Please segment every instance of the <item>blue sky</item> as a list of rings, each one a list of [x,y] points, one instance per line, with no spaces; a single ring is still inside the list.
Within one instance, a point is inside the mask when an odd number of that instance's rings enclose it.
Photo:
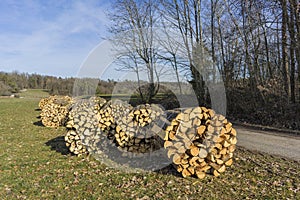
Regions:
[[[104,13],[111,8],[109,1],[103,0],[12,0],[0,0],[0,71],[4,71],[9,72],[13,71],[33,73],[66,77],[75,76],[79,70],[81,65],[91,50],[109,34],[106,29],[109,25],[109,21]]]

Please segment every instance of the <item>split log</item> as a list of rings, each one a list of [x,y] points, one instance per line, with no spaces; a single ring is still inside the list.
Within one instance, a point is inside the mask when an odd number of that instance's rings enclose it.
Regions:
[[[232,158],[236,143],[237,143],[236,132],[232,125],[224,116],[217,114],[212,110],[204,107],[198,107],[194,108],[189,108],[182,111],[174,118],[166,129],[165,141],[164,146],[168,151],[168,156],[172,161],[178,172],[180,172],[183,177],[191,176],[195,176],[201,179],[205,177],[208,174],[213,174],[214,176],[218,176],[225,171],[227,167],[231,166],[233,162]]]

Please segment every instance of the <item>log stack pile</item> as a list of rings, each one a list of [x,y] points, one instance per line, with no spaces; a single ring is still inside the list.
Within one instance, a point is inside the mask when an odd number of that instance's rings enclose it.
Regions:
[[[44,106],[50,103],[56,102],[59,103],[61,101],[71,102],[74,100],[71,97],[67,96],[51,95],[53,96],[45,97],[47,98],[43,98],[39,101],[39,105],[38,105],[41,110],[42,110]]]
[[[40,116],[41,116],[42,124],[47,127],[53,127],[55,128],[64,125],[66,121],[66,118],[68,114],[70,108],[73,102],[72,98],[68,96],[51,96],[46,100],[47,99],[42,99],[39,104],[42,109]]]
[[[110,160],[119,162],[124,158],[123,163],[127,164],[129,157],[134,162],[139,162],[138,156],[144,153],[154,152],[162,147],[166,149],[167,153],[163,153],[169,157],[179,173],[184,177],[193,176],[202,179],[208,174],[212,174],[218,176],[225,171],[227,167],[231,166],[233,162],[233,154],[235,150],[237,141],[236,132],[232,125],[224,116],[217,114],[212,110],[204,107],[189,108],[181,110],[175,110],[171,112],[164,112],[159,106],[152,104],[144,104],[133,108],[130,104],[119,100],[112,100],[108,102],[102,98],[92,97],[89,99],[74,101],[71,97],[52,96],[46,99],[42,99],[39,104],[42,109],[41,116],[43,124],[48,127],[57,127],[61,125],[66,125],[67,131],[65,138],[66,145],[73,154],[80,156],[87,153],[94,154],[97,159],[107,158]]]
[[[172,120],[170,125],[166,129],[165,141],[164,146],[168,152],[168,156],[172,161],[178,172],[180,172],[183,177],[191,176],[195,176],[201,179],[205,177],[207,173],[213,174],[214,176],[218,176],[225,171],[227,167],[231,166],[233,162],[233,154],[237,141],[236,136],[236,132],[231,123],[227,121],[224,116],[216,114],[213,110],[202,107],[197,107],[184,110],[180,113]]]
[[[103,155],[103,150],[107,154],[112,146],[116,146],[115,144],[114,135],[118,120],[130,111],[131,106],[123,101],[117,100],[106,102],[106,100],[98,97],[93,97],[88,100],[82,100],[77,102],[72,108],[69,114],[68,121],[66,125],[68,131],[65,137],[66,144],[71,152],[79,156],[87,152],[99,158]]]
[[[143,153],[149,152],[154,150],[160,148],[162,144],[161,138],[157,135],[156,130],[158,130],[153,128],[157,123],[157,120],[162,116],[163,110],[159,107],[155,105],[143,104],[134,108],[129,112],[127,116],[125,116],[121,119],[117,125],[115,135],[116,141],[118,145],[124,152]]]
[[[70,152],[78,156],[79,157],[86,153],[87,153],[87,151],[85,147],[82,143],[81,137],[80,136],[76,130],[71,129],[69,130],[68,130],[64,138],[65,142],[66,142],[66,146],[67,146]]]
[[[128,114],[132,108],[133,107],[129,104],[120,100],[110,100],[99,112],[99,126],[100,128],[109,139],[114,140],[116,131],[117,123],[120,122],[123,117],[128,116]]]
[[[72,107],[68,115],[68,119],[66,124],[67,132],[65,139],[66,145],[73,154],[80,156],[88,152],[83,142],[87,142],[87,136],[90,136],[90,133],[94,132],[100,134],[100,130],[97,130],[98,126],[98,120],[97,116],[100,110],[106,102],[106,100],[98,97],[91,97],[90,99],[84,100],[78,100]]]
[[[39,101],[39,105],[38,105],[41,111],[45,105],[48,104],[50,97],[46,97],[48,98],[43,98]]]
[[[93,154],[93,156],[99,160],[101,160],[106,163],[115,163],[112,165],[117,166],[119,162],[128,161],[124,156],[118,147],[115,138],[116,129],[117,125],[123,117],[127,116],[130,111],[131,111],[132,107],[131,105],[125,102],[118,100],[111,100],[105,104],[99,111],[95,118],[92,120],[93,124],[97,124],[97,128],[94,131],[84,132],[84,137],[83,142],[86,146],[89,153]]]

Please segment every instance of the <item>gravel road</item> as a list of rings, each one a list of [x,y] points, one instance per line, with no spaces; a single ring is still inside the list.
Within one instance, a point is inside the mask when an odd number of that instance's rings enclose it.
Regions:
[[[254,150],[266,153],[273,155],[277,155],[295,160],[300,162],[300,135],[292,135],[285,133],[276,132],[257,130],[246,127],[239,126],[235,126],[238,134],[237,135],[238,141],[237,145],[244,147],[250,150]]]

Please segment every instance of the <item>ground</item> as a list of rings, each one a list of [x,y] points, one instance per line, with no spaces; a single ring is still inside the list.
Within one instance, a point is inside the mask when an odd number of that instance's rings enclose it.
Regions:
[[[54,129],[43,127],[37,118],[39,114],[37,93],[33,92],[21,99],[0,99],[0,196],[4,199],[122,199],[300,199],[300,163],[294,160],[246,149],[240,146],[236,151],[233,166],[229,168],[219,177],[208,176],[202,180],[194,178],[183,178],[170,166],[157,172],[135,173],[126,173],[119,170],[109,168],[90,157],[76,157],[69,154],[63,143],[64,128]]]
[[[277,155],[295,160],[296,161],[300,162],[300,135],[295,132],[283,132],[277,129],[276,131],[264,130],[259,130],[252,127],[234,126],[239,134],[237,136],[240,146],[244,147],[250,150],[255,150],[273,155]]]

